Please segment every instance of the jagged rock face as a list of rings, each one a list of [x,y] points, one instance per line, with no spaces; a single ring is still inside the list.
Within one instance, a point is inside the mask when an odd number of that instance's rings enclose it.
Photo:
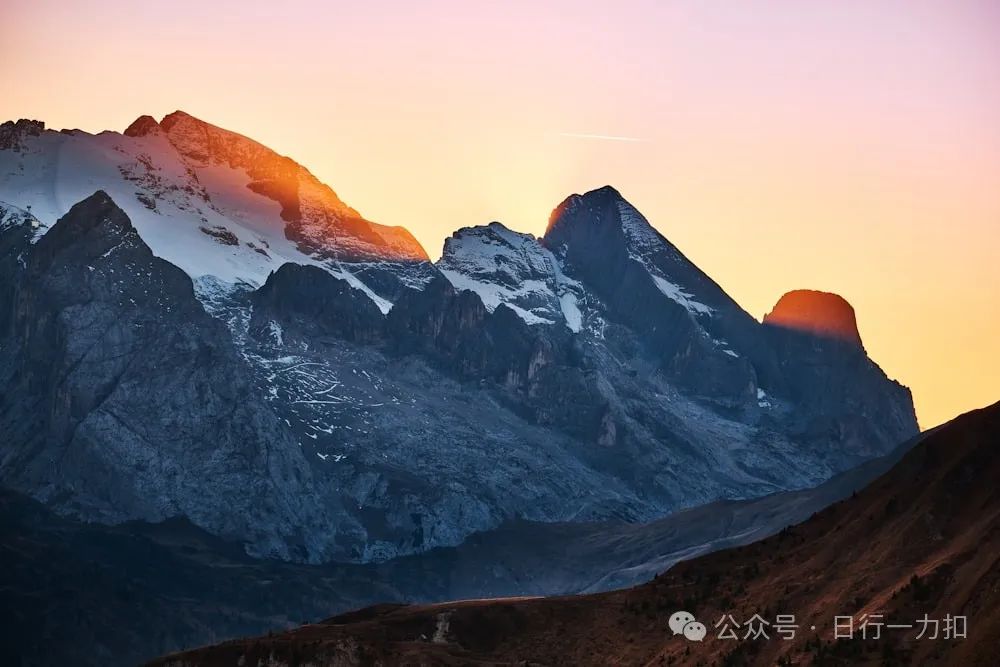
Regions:
[[[779,300],[770,313],[764,316],[763,322],[768,325],[810,333],[820,336],[851,342],[860,347],[862,345],[853,307],[844,299],[838,295],[814,290],[796,290],[784,294]]]
[[[490,314],[477,294],[467,291],[457,291],[444,277],[433,280],[424,291],[408,293],[387,316],[387,326],[393,338],[396,350],[402,353],[418,352],[434,357],[460,374],[467,377],[501,379],[512,384],[528,380],[531,373],[530,360],[535,354],[535,346],[548,344],[544,334],[534,335],[527,325],[508,308],[502,307]]]
[[[251,553],[308,560],[337,557],[338,524],[344,516],[336,501],[318,492],[293,435],[254,393],[249,369],[237,354],[222,323],[208,316],[194,297],[190,279],[179,269],[153,256],[125,215],[100,191],[74,208],[32,247],[21,227],[0,231],[0,244],[18,252],[21,261],[12,281],[14,288],[0,305],[10,322],[0,350],[0,375],[4,387],[0,427],[6,435],[0,461],[2,483],[31,494],[65,513],[105,522],[139,519],[154,521],[181,514],[214,533],[246,542]],[[3,261],[5,278],[11,275],[9,251]]]
[[[41,223],[28,212],[0,201],[0,339],[10,336],[13,319],[13,306],[18,276],[25,267],[25,256],[32,244],[45,230]]]
[[[388,261],[365,249],[394,245],[297,164],[248,139],[175,112],[161,122],[141,117],[124,135],[19,131],[19,151],[0,150],[0,195],[34,208],[0,218],[1,417],[12,444],[2,451],[2,479],[61,510],[99,521],[184,515],[213,532],[243,540],[252,551],[294,559],[378,560],[459,542],[515,516],[544,522],[618,518],[640,521],[721,498],[743,498],[814,485],[860,460],[886,451],[916,431],[909,395],[887,378],[859,347],[758,323],[664,238],[613,188],[572,196],[557,209],[542,240],[495,224],[456,231],[437,266],[394,250]],[[45,234],[62,202],[96,183],[110,183],[128,217],[93,197]]]
[[[6,121],[0,125],[0,150],[7,150],[18,152],[25,148],[25,140],[29,137],[37,137],[45,130],[45,126],[44,122],[26,119],[21,119],[17,121]]]
[[[553,211],[543,242],[564,264],[565,273],[583,282],[601,300],[608,318],[638,332],[649,348],[655,350],[666,372],[693,392],[732,408],[754,403],[757,387],[777,388],[780,380],[771,351],[760,344],[755,332],[757,323],[711,280],[656,231],[615,189],[607,187],[581,195],[570,196]]]
[[[772,311],[764,317],[764,329],[779,357],[789,394],[800,408],[790,418],[790,428],[804,438],[823,443],[833,451],[845,452],[852,460],[876,455],[877,446],[872,444],[889,440],[912,429],[916,421],[911,394],[907,388],[887,378],[865,353],[858,330],[853,307],[839,295],[809,290],[796,290],[783,295]]]
[[[860,460],[884,452],[916,431],[910,403],[866,356],[843,357],[835,350],[800,349],[774,338],[772,330],[755,322],[704,281],[689,289],[680,270],[660,267],[656,233],[646,233],[647,245],[638,249],[620,214],[631,211],[615,192],[612,207],[588,206],[609,191],[581,195],[582,206],[573,220],[563,220],[555,249],[496,224],[460,230],[446,244],[439,275],[419,290],[406,290],[387,314],[357,307],[365,297],[344,280],[302,267],[285,267],[248,299],[253,305],[246,351],[257,366],[261,388],[325,471],[351,492],[368,533],[360,559],[378,559],[456,541],[509,515],[524,516],[526,496],[518,470],[533,477],[531,517],[546,521],[567,519],[567,505],[553,499],[566,486],[592,498],[574,517],[644,519],[699,502],[813,485]],[[596,242],[612,256],[618,252],[635,285],[656,286],[651,305],[623,310],[602,274],[579,266],[589,252],[587,232],[604,224],[617,225],[618,235]],[[656,317],[678,318],[690,367],[705,376],[696,384],[684,376],[674,354],[665,358]],[[699,288],[711,313],[690,302]],[[859,400],[881,405],[879,414],[863,412]],[[664,274],[670,275],[677,290],[658,290]],[[609,221],[591,215],[609,208],[617,217]],[[450,490],[447,498],[437,495],[442,484]],[[570,294],[575,311],[563,306]]]
[[[356,342],[371,343],[382,339],[383,316],[372,300],[344,280],[336,278],[318,267],[286,264],[273,273],[261,288],[253,293],[250,300],[253,307],[253,316],[250,322],[250,334],[259,339],[275,338],[275,342],[305,341],[331,336]]]
[[[67,399],[55,399],[56,373],[44,364],[52,355],[10,355],[4,363],[13,388],[3,403],[18,446],[5,456],[5,479],[62,510],[102,521],[184,515],[214,532],[246,541],[254,553],[274,553],[292,559],[342,558],[372,561],[457,543],[514,515],[540,521],[594,520],[613,517],[642,520],[721,497],[752,497],[775,490],[813,485],[863,455],[884,451],[907,426],[903,410],[897,423],[873,429],[876,418],[862,415],[852,432],[842,424],[843,396],[816,392],[837,369],[844,392],[871,363],[864,356],[847,364],[822,351],[801,370],[804,352],[786,346],[782,364],[783,390],[759,394],[741,410],[727,409],[720,398],[694,392],[665,372],[660,352],[629,325],[611,320],[597,289],[536,240],[493,228],[484,235],[498,252],[468,256],[452,247],[449,268],[420,290],[406,290],[386,316],[358,285],[313,266],[284,265],[258,290],[205,302],[230,328],[203,313],[184,274],[173,269],[173,288],[130,281],[129,293],[92,289],[87,309],[63,319],[91,332],[89,308],[100,305],[115,322],[112,351],[80,333],[53,333],[48,312],[80,306],[75,301],[18,315],[10,338],[29,352],[41,340],[68,340],[98,356]],[[1,237],[9,248],[3,270],[18,273],[22,257],[33,280],[17,277],[17,304],[49,302],[24,285],[44,286],[59,266],[74,276],[63,284],[86,284],[103,276],[172,273],[118,217],[110,216],[112,235],[88,250],[93,229],[67,221],[34,248],[24,219]],[[490,310],[477,293],[452,285],[464,277],[481,292],[495,279],[512,286],[525,270],[551,291],[549,322],[532,322],[527,302],[518,311],[501,299]],[[70,473],[53,474],[45,458],[63,450],[39,447],[33,433],[50,433],[74,458]],[[71,405],[42,426],[23,418],[43,401]],[[207,374],[196,391],[181,391],[164,377],[163,367],[185,376]],[[562,288],[577,302],[580,328],[567,326],[572,316],[553,299]],[[152,298],[176,297],[134,307],[158,326],[119,313]],[[164,359],[178,335],[189,354]],[[273,472],[266,482],[242,477],[263,466]],[[192,452],[213,463],[206,470],[187,459]],[[120,247],[112,241],[124,230],[130,242]],[[271,500],[245,496],[248,486]],[[253,374],[231,348],[234,340]],[[865,380],[878,395],[878,377]],[[187,492],[200,484],[210,492]],[[114,456],[92,459],[106,449]]]
[[[456,288],[475,292],[489,311],[494,311],[501,303],[517,312],[528,324],[564,322],[572,331],[579,331],[581,326],[578,300],[583,295],[580,285],[564,276],[555,257],[531,235],[511,231],[500,223],[494,222],[484,227],[469,227],[460,229],[445,241],[443,254],[436,266]]]
[[[764,325],[764,329],[773,347],[778,353],[789,397],[798,408],[788,416],[788,430],[797,437],[814,443],[833,453],[840,453],[846,460],[857,461],[878,455],[881,447],[878,443],[890,441],[915,430],[916,418],[909,389],[887,377],[855,341],[838,339],[779,326]]]
[[[491,313],[476,294],[467,290],[456,290],[447,279],[441,278],[431,282],[424,291],[408,293],[388,315],[386,324],[393,354],[420,354],[452,376],[489,385],[510,409],[534,423],[557,428],[567,435],[589,444],[598,441],[602,434],[601,423],[607,416],[607,402],[601,391],[580,366],[581,353],[568,331],[561,327],[543,328],[529,326],[516,311],[502,303]]]
[[[575,320],[584,324],[578,335],[585,367],[602,368],[601,358],[610,348],[618,360],[632,355],[630,339],[645,352],[638,357],[654,361],[672,385],[723,417],[789,434],[805,446],[854,463],[916,432],[910,395],[886,376],[865,354],[802,341],[797,336],[783,337],[754,320],[660,234],[612,187],[569,197],[553,213],[546,235],[540,240],[511,232],[495,223],[483,228],[465,228],[447,241],[439,268],[458,287],[474,290],[486,303],[510,305],[529,325]],[[602,441],[628,441],[632,434],[627,410],[608,408]],[[614,406],[620,372],[609,368],[600,384],[608,406]],[[559,313],[555,306],[559,288],[571,294],[576,313]],[[831,295],[841,313],[847,311],[854,332],[853,310],[841,298]],[[880,417],[861,408],[863,404],[879,405]],[[535,285],[531,290],[513,288],[518,285]]]

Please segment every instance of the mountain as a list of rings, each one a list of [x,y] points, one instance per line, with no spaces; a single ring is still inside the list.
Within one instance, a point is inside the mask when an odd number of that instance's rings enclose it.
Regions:
[[[101,191],[76,205],[33,244],[33,226],[23,224],[6,230],[4,238],[19,240],[0,257],[3,275],[17,274],[2,306],[9,335],[0,360],[3,395],[0,428],[8,437],[0,459],[5,481],[64,512],[111,524],[133,518],[157,521],[173,516],[189,516],[219,536],[245,539],[255,553],[293,557],[293,549],[308,548],[335,555],[336,526],[329,517],[343,514],[336,499],[320,496],[299,446],[254,390],[252,374],[231,343],[226,326],[206,313],[194,296],[191,280],[180,269],[152,254],[122,211]]]
[[[444,547],[379,563],[308,565],[248,557],[238,543],[222,541],[180,518],[156,523],[128,522],[114,526],[70,521],[23,495],[0,490],[0,620],[10,640],[0,643],[0,652],[10,664],[71,663],[78,665],[133,665],[161,654],[232,638],[291,628],[307,621],[377,603],[431,602],[487,596],[555,595],[604,590],[644,582],[675,562],[772,535],[859,489],[894,465],[913,443],[907,443],[893,452],[846,472],[813,489],[780,493],[754,500],[720,502],[680,512],[647,524],[616,522],[548,524],[512,521],[494,530],[473,535],[456,547]]]
[[[376,562],[461,543],[469,536],[518,520],[543,523],[648,522],[684,508],[811,487],[866,460],[883,455],[918,432],[908,389],[887,378],[861,347],[812,332],[761,324],[744,311],[611,187],[571,196],[556,208],[540,240],[495,224],[458,230],[434,266],[406,230],[370,223],[302,167],[254,141],[176,111],[163,119],[140,118],[123,133],[51,132],[35,120],[0,125],[0,199],[6,222],[0,230],[0,423],[11,436],[0,448],[0,484],[44,502],[63,516],[108,523],[184,517],[211,534],[243,543],[248,553],[300,562]]]
[[[476,292],[489,312],[493,312],[501,304],[512,310],[528,324],[563,324],[575,333],[579,333],[583,324],[578,302],[585,294],[584,286],[562,274],[560,262],[542,243],[531,235],[514,232],[497,221],[485,226],[461,228],[445,241],[443,253],[436,266],[456,288]]]
[[[74,204],[100,188],[124,210],[154,254],[183,269],[197,283],[202,276],[228,284],[261,285],[269,273],[287,262],[319,265],[345,278],[387,310],[393,296],[406,285],[418,285],[427,280],[429,265],[426,252],[405,228],[380,225],[366,220],[303,167],[248,138],[219,128],[178,110],[157,122],[149,116],[140,117],[122,134],[114,132],[50,131],[39,121],[5,122],[0,128],[0,201],[25,206],[47,224],[52,224]]]
[[[434,605],[383,605],[349,613],[280,634],[229,642],[163,658],[150,664],[173,667],[248,664],[265,659],[272,665],[447,664],[604,664],[741,665],[806,664],[993,665],[1000,645],[1000,619],[998,594],[1000,539],[1000,459],[995,448],[1000,440],[1000,403],[961,417],[929,434],[890,470],[863,490],[804,521],[764,540],[681,563],[654,581],[635,588],[587,596],[454,602]],[[709,630],[704,641],[691,641],[671,630],[670,619],[679,610],[688,611]],[[763,638],[726,639],[718,636],[728,628],[746,638],[745,627],[756,613],[769,622]],[[854,639],[834,637],[835,616],[853,617]],[[794,637],[781,636],[772,625],[777,615],[794,615]],[[965,617],[965,637],[944,636],[945,618]],[[858,627],[866,617],[869,636],[862,638]]]

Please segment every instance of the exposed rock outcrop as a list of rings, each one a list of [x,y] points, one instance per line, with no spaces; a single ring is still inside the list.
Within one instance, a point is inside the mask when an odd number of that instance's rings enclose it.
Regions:
[[[26,119],[20,119],[17,121],[6,121],[0,125],[0,150],[6,150],[19,151],[23,149],[24,145],[24,141],[25,137],[38,136],[45,130],[45,124],[41,121]]]
[[[858,329],[854,310],[850,303],[839,295],[815,290],[794,290],[783,295],[772,309],[763,319],[764,324],[813,334],[819,336],[850,342],[860,347],[862,343]]]
[[[126,128],[123,134],[129,137],[142,137],[154,133],[163,131],[157,121],[152,117],[148,115],[142,115]]]
[[[684,507],[815,485],[862,460],[884,453],[917,431],[909,394],[883,374],[861,348],[756,322],[611,187],[570,197],[558,208],[541,240],[495,223],[456,231],[437,268],[386,228],[366,222],[300,166],[251,140],[177,112],[157,125],[143,118],[125,135],[45,132],[26,138],[30,152],[0,150],[0,194],[34,206],[40,227],[18,221],[0,231],[1,416],[10,442],[0,449],[2,479],[64,512],[99,521],[186,515],[199,526],[284,558],[377,561],[459,542],[513,517],[548,522],[617,519],[643,522]],[[65,199],[93,180],[109,185],[128,217],[102,197],[92,198],[43,236]],[[26,187],[34,174],[48,173],[56,162],[61,175],[48,190]]]

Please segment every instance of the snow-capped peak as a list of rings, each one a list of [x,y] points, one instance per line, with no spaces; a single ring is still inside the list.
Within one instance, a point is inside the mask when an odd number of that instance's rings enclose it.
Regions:
[[[497,221],[484,226],[466,227],[457,231],[445,242],[443,254],[437,266],[456,288],[474,291],[480,296],[488,310],[492,311],[502,303],[513,310],[529,324],[550,324],[562,321],[573,331],[579,331],[583,320],[577,301],[584,291],[581,285],[565,276],[557,258],[532,235],[513,231]]]
[[[467,272],[489,277],[493,280],[513,287],[528,279],[538,279],[551,273],[551,258],[533,235],[512,231],[499,222],[492,222],[485,226],[461,228],[446,240],[439,268],[455,266]]]
[[[639,264],[648,275],[648,280],[664,295],[682,306],[694,317],[711,315],[714,309],[702,296],[719,289],[651,225],[647,219],[614,188],[606,186],[580,195],[575,193],[563,201],[552,213],[543,242],[545,246],[559,251],[578,262],[605,267],[629,261]]]
[[[259,285],[282,263],[316,264],[348,280],[371,296],[383,311],[391,307],[391,297],[384,285],[419,284],[417,273],[429,271],[426,253],[405,229],[369,223],[303,167],[252,140],[204,122],[180,111],[159,121],[142,115],[123,133],[105,132],[95,135],[80,131],[54,132],[36,120],[0,124],[0,199],[32,212],[42,226],[51,225],[75,203],[104,189],[127,214],[152,252],[185,270],[194,280],[209,275],[225,283]],[[378,293],[357,276],[377,270],[396,272],[401,276],[381,281]]]
[[[331,188],[321,182],[304,167],[247,137],[209,124],[181,111],[177,111],[163,118],[159,125],[177,150],[196,171],[207,170],[220,166],[244,172],[249,178],[248,188],[279,203],[281,207],[281,219],[287,223],[287,235],[296,241],[302,251],[319,257],[352,260],[428,261],[427,253],[405,228],[380,225],[366,220],[354,209],[344,203]]]

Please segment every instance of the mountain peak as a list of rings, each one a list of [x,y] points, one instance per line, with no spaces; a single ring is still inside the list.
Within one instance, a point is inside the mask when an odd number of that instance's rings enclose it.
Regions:
[[[437,265],[443,270],[478,276],[488,276],[514,287],[525,279],[550,275],[549,255],[533,235],[514,231],[499,222],[494,221],[485,225],[460,228],[445,240],[443,254]]]
[[[552,250],[572,244],[586,243],[594,246],[598,256],[612,256],[631,257],[648,264],[653,256],[665,253],[676,254],[675,247],[655,229],[644,216],[613,187],[608,185],[582,194],[573,194],[561,202],[552,213],[542,242]]]
[[[586,193],[584,196],[597,196],[606,197],[623,198],[619,191],[611,185],[604,185],[603,187],[597,188]]]
[[[193,121],[207,125],[209,124],[181,110],[175,110],[175,111],[164,116],[160,123],[166,129],[182,121]]]
[[[200,163],[219,162],[249,168],[260,162],[270,162],[279,156],[252,139],[201,120],[185,112],[178,110],[164,116],[159,125],[177,150],[186,157]],[[290,163],[277,166],[269,165],[268,170],[285,168],[282,171],[294,171],[292,160],[284,158],[284,162]],[[237,164],[241,162],[249,162],[249,164]]]
[[[18,152],[23,146],[23,138],[29,136],[39,136],[45,129],[45,123],[41,121],[26,119],[20,119],[16,121],[7,121],[0,124],[0,150],[12,149]]]
[[[800,289],[791,291],[782,296],[771,311],[763,319],[764,324],[800,331],[853,343],[859,346],[862,344],[856,321],[855,311],[849,302],[837,294],[813,290]]]
[[[125,130],[123,134],[129,137],[142,137],[161,130],[160,124],[150,115],[142,115],[130,124]]]
[[[71,248],[76,255],[94,260],[107,258],[113,249],[143,247],[149,252],[148,248],[140,238],[128,216],[104,190],[98,190],[91,195],[73,205],[38,242],[35,250],[36,269],[43,270],[61,253]]]
[[[545,233],[546,237],[555,227],[581,209],[604,209],[612,206],[616,206],[618,202],[626,202],[620,192],[610,185],[605,186],[589,191],[583,194],[574,193],[565,198],[551,213]]]
[[[492,222],[487,225],[461,228],[445,241],[443,253],[436,266],[455,288],[477,293],[488,311],[493,312],[502,303],[528,324],[549,324],[565,320],[570,330],[579,331],[581,323],[575,290],[581,286],[563,275],[555,257],[531,234],[514,231],[499,222]]]
[[[53,228],[52,233],[56,236],[63,227],[73,227],[75,232],[84,232],[108,223],[108,220],[113,218],[125,231],[133,231],[133,226],[127,216],[106,191],[99,189],[89,196],[73,205],[64,217],[59,220]]]

